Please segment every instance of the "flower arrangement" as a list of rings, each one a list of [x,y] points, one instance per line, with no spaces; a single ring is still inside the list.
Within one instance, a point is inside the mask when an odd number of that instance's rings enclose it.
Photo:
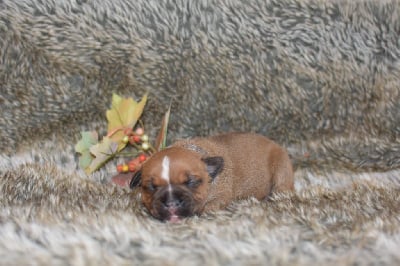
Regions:
[[[150,141],[143,124],[140,119],[147,100],[147,94],[144,95],[141,100],[137,102],[132,98],[125,98],[113,93],[111,107],[106,113],[108,124],[107,133],[100,142],[97,131],[87,131],[81,132],[82,137],[75,146],[75,150],[79,154],[79,165],[88,175],[99,169],[107,162],[117,157],[126,157],[131,158],[125,163],[116,165],[118,173],[133,173],[140,169],[141,164],[146,161],[149,156],[155,152],[165,148],[168,123],[170,112],[170,106],[168,109],[162,121],[161,129],[153,146]]]

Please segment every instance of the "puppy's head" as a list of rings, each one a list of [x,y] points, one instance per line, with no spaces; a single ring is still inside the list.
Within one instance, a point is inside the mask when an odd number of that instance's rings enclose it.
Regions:
[[[131,188],[140,185],[142,192],[142,200],[144,205],[154,217],[160,220],[175,222],[184,217],[188,217],[202,212],[208,193],[208,189],[211,183],[222,170],[224,161],[221,157],[209,157],[203,158],[199,153],[178,147],[170,147],[155,154],[144,163],[141,169],[132,180],[130,184]]]

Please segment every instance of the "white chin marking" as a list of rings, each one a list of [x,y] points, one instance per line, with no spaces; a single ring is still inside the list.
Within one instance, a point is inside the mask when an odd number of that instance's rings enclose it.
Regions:
[[[161,177],[168,182],[169,185],[170,183],[170,161],[168,156],[166,156],[163,158],[162,165],[162,170]]]

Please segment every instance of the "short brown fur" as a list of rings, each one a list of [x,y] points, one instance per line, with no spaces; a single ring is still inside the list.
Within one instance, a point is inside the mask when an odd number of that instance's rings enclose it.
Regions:
[[[187,174],[193,175],[202,180],[200,185],[191,191],[195,203],[193,207],[194,214],[200,214],[204,211],[217,210],[225,207],[234,200],[241,199],[253,196],[260,200],[266,198],[270,193],[290,190],[294,190],[294,185],[292,165],[286,150],[274,142],[263,136],[251,133],[229,133],[206,138],[196,138],[178,141],[168,148],[153,155],[144,165],[142,169],[142,197],[144,205],[155,215],[153,205],[154,197],[144,188],[150,181],[156,186],[164,186],[168,183],[160,177],[162,161],[165,156],[170,157],[170,183],[181,187],[187,180]],[[202,159],[217,156],[223,157],[224,163],[222,170],[213,181],[206,169],[206,165]]]

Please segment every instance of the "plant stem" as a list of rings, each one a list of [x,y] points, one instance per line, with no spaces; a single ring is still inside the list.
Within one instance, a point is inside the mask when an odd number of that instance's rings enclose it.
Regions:
[[[156,151],[156,150],[150,142],[149,144],[149,148],[151,152],[151,153],[155,153]]]
[[[117,157],[123,157],[132,156],[136,156],[140,154],[139,152],[120,152],[114,155]]]
[[[140,125],[140,126],[143,130],[144,131],[145,130],[143,121],[139,119],[138,121]]]
[[[105,136],[110,137],[119,131],[127,129],[127,127],[120,127],[118,128],[117,128],[110,132]]]

